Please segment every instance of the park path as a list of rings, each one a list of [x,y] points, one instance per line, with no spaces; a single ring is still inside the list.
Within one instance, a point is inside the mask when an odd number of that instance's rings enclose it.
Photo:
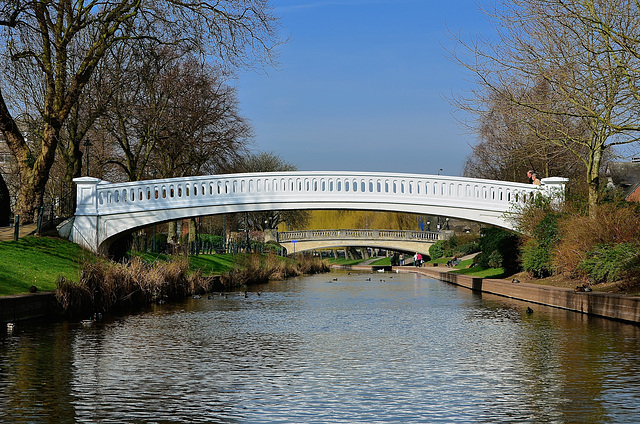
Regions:
[[[14,240],[14,227],[0,227],[0,241],[10,241]],[[37,227],[37,223],[32,223],[34,224],[21,225],[19,229],[19,237],[22,237],[36,233]]]
[[[380,257],[375,257],[377,258],[372,258],[359,263],[359,265],[369,265],[373,262],[377,261]],[[409,255],[408,255],[405,260],[405,266],[413,265],[413,257]],[[474,254],[467,255],[460,258],[458,258],[462,261],[473,258],[479,253],[472,253]],[[452,270],[456,268],[451,268],[448,270]],[[444,270],[447,271],[447,269]]]

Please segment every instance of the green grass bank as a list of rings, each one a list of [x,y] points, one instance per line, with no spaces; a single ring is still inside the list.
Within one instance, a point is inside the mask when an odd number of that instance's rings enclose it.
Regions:
[[[73,281],[79,281],[82,273],[83,267],[100,260],[97,256],[64,239],[48,237],[27,236],[16,241],[0,242],[0,296],[29,293],[32,286],[36,287],[38,292],[56,290],[60,277]],[[200,269],[203,275],[219,275],[232,269],[237,258],[230,254],[193,256],[189,258],[189,266],[193,271]],[[148,263],[170,260],[168,255],[135,254]]]
[[[54,294],[44,307],[47,315],[53,310],[68,317],[89,316],[99,313],[136,309],[149,304],[179,300],[188,296],[203,294],[213,291],[227,290],[297,275],[329,271],[329,266],[324,260],[300,255],[297,261],[271,254],[224,254],[181,256],[154,255],[133,251],[129,262],[118,263],[96,256],[65,240],[46,237],[26,237],[16,242],[0,242],[0,309],[1,313],[15,319],[38,316],[38,311],[22,296],[10,296],[31,293],[38,295],[30,299],[34,302],[47,292]]]

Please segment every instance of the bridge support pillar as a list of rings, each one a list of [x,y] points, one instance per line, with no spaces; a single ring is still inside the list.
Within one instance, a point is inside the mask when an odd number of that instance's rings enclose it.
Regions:
[[[567,178],[559,177],[549,177],[541,180],[542,186],[548,196],[552,199],[552,203],[557,206],[562,204],[564,202],[565,198]]]
[[[70,236],[70,240],[97,254],[99,241],[98,238],[98,216],[97,193],[97,187],[101,180],[96,178],[87,177],[73,179],[77,186],[77,207],[74,221]]]
[[[265,243],[274,242],[278,242],[277,237],[277,230],[275,229],[266,229],[263,231],[264,235],[264,239]]]

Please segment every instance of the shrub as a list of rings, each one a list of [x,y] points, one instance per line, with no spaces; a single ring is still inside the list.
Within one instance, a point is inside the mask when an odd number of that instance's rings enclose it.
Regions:
[[[429,247],[429,256],[430,256],[432,260],[438,259],[444,256],[446,240],[438,240],[438,241]]]
[[[638,210],[638,204],[627,203],[623,204],[617,203],[603,204],[596,207],[591,217],[574,214],[559,222],[559,232],[561,236],[554,257],[554,267],[567,274],[582,273],[576,269],[585,258],[585,252],[593,251],[599,245],[613,245],[623,243],[636,243],[640,238],[640,214]]]
[[[552,255],[550,248],[542,245],[536,240],[532,239],[523,246],[521,258],[523,269],[536,278],[544,278],[553,275]]]
[[[222,245],[223,241],[223,237],[218,235],[206,234],[200,234],[199,237],[201,242],[206,243],[210,243],[215,246]]]
[[[455,252],[456,256],[463,256],[478,252],[480,251],[480,247],[478,242],[476,241],[472,241],[458,246],[455,248]]]
[[[480,251],[478,242],[468,237],[461,239],[466,242],[464,244],[460,244],[460,239],[455,236],[447,240],[439,240],[429,248],[429,256],[433,259],[438,259],[442,257],[463,256]]]
[[[155,235],[155,242],[156,250],[160,252],[164,252],[167,250],[168,242],[168,238],[167,234],[163,233],[159,233]]]
[[[514,205],[514,210],[512,210],[512,215],[515,222],[515,229],[519,232],[526,235],[533,236],[542,221],[550,214],[559,214],[560,212],[553,205],[548,197],[541,195],[536,195],[523,204],[518,204]]]
[[[484,268],[498,268],[502,267],[507,275],[517,272],[520,268],[518,261],[518,237],[515,233],[499,228],[483,228],[481,231],[481,237],[479,241],[479,245],[481,252],[475,259],[475,263]]]
[[[592,283],[616,282],[622,279],[630,272],[636,273],[639,264],[640,252],[640,246],[633,243],[620,243],[613,245],[599,245],[593,250],[588,252],[585,259],[577,266],[577,271],[584,273]]]
[[[562,215],[552,210],[547,210],[546,214],[540,216],[538,222],[532,230],[533,239],[525,243],[522,249],[521,261],[524,270],[536,278],[544,278],[554,274],[553,257],[553,253],[557,245],[559,239],[558,226]]]

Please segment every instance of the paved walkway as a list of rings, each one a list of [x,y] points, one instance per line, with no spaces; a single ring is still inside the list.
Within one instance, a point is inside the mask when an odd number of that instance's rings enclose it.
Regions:
[[[14,241],[14,227],[0,227],[0,241]],[[34,224],[21,225],[19,229],[19,237],[23,237],[29,235],[34,234],[37,229],[37,223],[32,223]]]
[[[382,258],[380,257],[376,257],[364,261],[358,264],[361,265],[369,265],[374,262]],[[413,266],[413,258],[412,256],[408,256],[405,260],[405,266],[409,266],[409,265]],[[473,258],[479,253],[472,253],[474,254],[467,255],[460,258],[458,258],[462,261]],[[452,270],[457,269],[452,267],[453,268],[448,268],[448,270]],[[443,271],[447,271],[447,269],[443,269]]]

